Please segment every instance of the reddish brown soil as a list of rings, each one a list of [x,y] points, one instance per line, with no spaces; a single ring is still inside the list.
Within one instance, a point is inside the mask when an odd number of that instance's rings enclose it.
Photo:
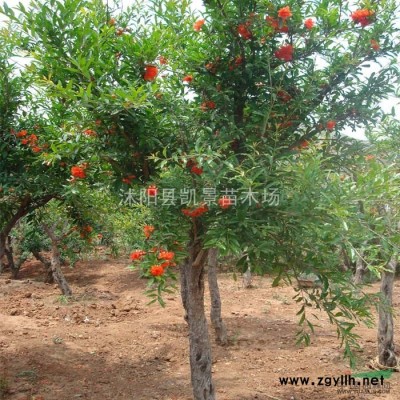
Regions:
[[[22,271],[20,280],[10,281],[4,273],[0,278],[0,387],[8,385],[8,392],[3,398],[11,400],[67,400],[80,399],[103,400],[191,400],[191,394],[188,357],[188,340],[179,293],[166,296],[167,306],[164,310],[157,305],[147,306],[148,299],[143,294],[146,282],[127,269],[124,261],[105,260],[79,263],[74,269],[64,268],[76,297],[75,301],[64,304],[56,287],[42,283],[43,271],[38,263],[27,263]],[[292,299],[294,292],[290,287],[271,288],[271,278],[255,278],[255,289],[245,289],[228,274],[222,274],[220,280],[224,319],[228,327],[232,344],[224,349],[213,344],[213,368],[218,400],[260,400],[381,399],[394,400],[400,398],[400,373],[394,373],[390,379],[391,390],[389,394],[367,394],[338,395],[338,388],[317,386],[301,387],[280,386],[279,376],[309,376],[316,380],[318,376],[338,376],[350,372],[347,363],[343,361],[334,330],[324,316],[309,348],[295,346],[298,307]],[[368,362],[376,353],[376,330],[359,327],[358,332],[362,337],[359,370],[366,371]],[[395,305],[398,305],[399,287],[398,281],[395,290]],[[397,320],[396,337],[400,340],[400,324]],[[372,288],[378,291],[378,284]]]

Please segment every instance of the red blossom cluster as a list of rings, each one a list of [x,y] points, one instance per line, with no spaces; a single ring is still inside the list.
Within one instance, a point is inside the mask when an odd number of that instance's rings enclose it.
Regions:
[[[189,83],[193,80],[193,76],[191,75],[188,75],[184,76],[183,80],[182,78],[183,82],[185,82]]]
[[[293,15],[289,6],[286,6],[278,10],[278,15],[281,19],[285,20]]]
[[[234,200],[228,196],[222,196],[218,201],[219,206],[223,209],[226,209],[233,205],[234,205]]]
[[[155,252],[159,251],[158,258],[160,260],[166,260],[160,264],[152,265],[149,271],[152,276],[162,276],[164,273],[166,268],[176,266],[176,263],[172,261],[175,256],[175,253],[171,251],[167,251],[157,247],[156,247],[151,250],[151,252]],[[130,259],[133,261],[141,261],[143,257],[147,254],[144,250],[139,249],[133,251],[130,255]]]
[[[78,178],[82,179],[86,178],[85,168],[81,166],[76,166],[78,165],[71,167],[71,174],[74,178]]]
[[[146,255],[146,252],[143,250],[134,250],[130,255],[130,259],[133,261],[137,260],[141,260],[144,255]]]
[[[157,196],[158,188],[154,185],[152,185],[148,187],[146,191],[148,196],[153,197]]]
[[[89,235],[93,232],[93,228],[89,225],[84,225],[86,226],[81,227],[80,232],[80,237],[83,239],[87,239],[90,243],[91,239],[89,237]]]
[[[156,65],[151,64],[147,64],[146,66],[145,64],[145,69],[144,73],[143,78],[145,81],[154,81],[158,74],[158,69]]]
[[[361,9],[354,11],[351,15],[351,17],[354,23],[359,24],[363,27],[364,27],[372,23],[374,14],[375,14],[373,10],[365,9]]]
[[[326,127],[328,130],[332,130],[334,129],[336,125],[336,121],[332,120],[330,120],[326,123]]]
[[[286,62],[291,61],[292,61],[293,57],[293,46],[289,44],[285,45],[282,46],[282,47],[275,51],[275,53],[274,53],[277,58]]]
[[[201,103],[200,108],[202,111],[206,111],[211,109],[215,109],[216,107],[216,105],[214,101],[209,100]]]
[[[304,139],[304,140],[299,143],[299,149],[303,148],[307,148],[309,145],[310,144],[309,141]]]
[[[205,204],[203,204],[193,209],[189,209],[189,208],[182,209],[182,213],[186,216],[194,218],[199,217],[208,211],[208,206]]]
[[[281,22],[277,19],[274,18],[270,16],[266,16],[266,20],[269,26],[271,26],[274,30],[276,32],[287,33],[289,29],[286,23],[286,21]]]
[[[97,136],[97,134],[94,130],[90,129],[87,129],[83,131],[84,134],[88,136]]]
[[[373,39],[370,40],[371,47],[373,50],[378,51],[380,50],[380,46],[378,42],[379,41],[377,41]]]
[[[14,133],[17,138],[21,139],[21,144],[24,145],[28,145],[34,153],[38,153],[43,149],[37,145],[38,139],[38,137],[34,134],[28,135],[28,134],[27,130],[22,130],[17,133]]]
[[[247,28],[246,24],[239,24],[237,28],[237,32],[243,39],[248,40],[252,38],[252,34],[248,28]]]
[[[186,164],[186,168],[190,169],[191,173],[195,174],[196,175],[200,175],[203,173],[203,169],[200,167],[198,165],[197,161],[193,159],[189,159]]]
[[[199,31],[201,30],[203,25],[205,24],[205,20],[204,19],[200,19],[198,20],[193,24],[193,28],[195,31]]]
[[[174,257],[175,255],[175,253],[171,251],[160,251],[158,255],[158,259],[162,259],[167,261],[171,261]]]
[[[122,180],[123,183],[130,185],[132,184],[132,180],[135,179],[136,176],[134,175],[129,175],[125,177]]]
[[[147,238],[145,239],[149,239],[151,235],[154,231],[155,230],[154,226],[150,225],[145,225],[143,229],[145,237]]]
[[[163,266],[159,265],[154,265],[150,267],[150,272],[152,276],[160,276],[164,274],[164,270]]]
[[[277,93],[277,97],[282,101],[286,103],[287,102],[288,102],[293,98],[290,95],[290,94],[283,90],[279,90]]]
[[[311,30],[314,26],[314,22],[312,18],[309,18],[305,20],[304,25],[306,29]]]
[[[193,166],[191,169],[191,172],[196,175],[200,175],[199,176],[203,173],[203,168],[197,166]]]

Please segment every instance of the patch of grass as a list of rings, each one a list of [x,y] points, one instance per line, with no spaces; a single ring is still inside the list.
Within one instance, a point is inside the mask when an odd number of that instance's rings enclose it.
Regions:
[[[0,376],[0,399],[4,399],[9,390],[9,383],[6,377],[4,376]]]
[[[26,379],[32,383],[34,383],[37,381],[38,377],[37,371],[33,369],[34,370],[26,370],[19,372],[16,376],[17,378],[21,378]]]
[[[283,296],[279,294],[275,294],[271,297],[275,300],[281,301],[282,303],[286,305],[290,305],[291,303],[287,297],[288,296]]]
[[[234,334],[228,337],[228,341],[233,345],[237,345],[238,343],[238,341],[240,336],[240,332],[239,331],[235,331]]]
[[[61,304],[66,305],[70,303],[72,301],[71,297],[63,295],[61,295],[57,297],[56,301]]]

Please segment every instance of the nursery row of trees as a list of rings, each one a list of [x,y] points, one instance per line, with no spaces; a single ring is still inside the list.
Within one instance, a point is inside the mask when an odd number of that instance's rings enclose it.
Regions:
[[[398,122],[381,111],[378,102],[394,94],[399,77],[397,61],[399,50],[396,1],[353,4],[337,0],[271,2],[267,1],[205,0],[202,18],[194,15],[187,0],[149,1],[145,5],[136,3],[126,10],[99,0],[49,0],[13,10],[4,4],[0,11],[10,19],[9,25],[1,30],[0,111],[0,261],[5,255],[15,275],[29,253],[42,260],[65,294],[72,294],[60,267],[62,258],[76,254],[91,241],[110,245],[127,233],[132,263],[149,280],[150,296],[163,303],[162,294],[174,283],[178,264],[180,268],[180,287],[188,325],[193,393],[196,400],[216,398],[211,372],[211,349],[204,307],[204,280],[207,262],[213,298],[213,319],[220,343],[227,343],[221,320],[215,268],[217,255],[235,255],[238,270],[274,274],[275,282],[300,283],[296,297],[299,307],[299,342],[309,343],[314,324],[309,305],[326,312],[343,342],[347,357],[358,340],[352,329],[359,322],[371,323],[371,306],[377,300],[362,291],[364,275],[383,277],[379,332],[379,363],[393,368],[397,363],[393,345],[393,321],[388,309],[398,255],[399,219]],[[371,142],[360,142],[342,135],[344,129],[367,128]],[[300,285],[305,276],[313,276],[318,284],[308,289]],[[41,250],[52,248],[52,260],[45,260]],[[18,67],[18,56],[29,60],[26,66]],[[13,254],[13,245],[19,248],[17,258]]]

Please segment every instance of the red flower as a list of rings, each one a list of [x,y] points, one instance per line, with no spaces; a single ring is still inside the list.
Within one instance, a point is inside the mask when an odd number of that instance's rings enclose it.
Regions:
[[[21,144],[25,145],[29,143],[29,140],[27,139],[22,139],[21,142]]]
[[[187,75],[183,78],[183,82],[187,82],[189,83],[193,80],[193,76],[191,75]]]
[[[214,101],[209,101],[211,100],[207,101],[206,101],[202,103],[200,107],[202,111],[207,111],[209,109],[215,109],[216,107],[216,105]]]
[[[196,175],[201,175],[203,173],[203,169],[202,168],[195,165],[195,167],[194,165],[191,169],[191,172]]]
[[[150,225],[145,225],[143,229],[144,230],[144,234],[147,239],[149,239],[151,235],[155,229],[154,226]]]
[[[160,276],[164,274],[164,268],[160,265],[153,265],[150,270],[150,272],[152,276]]]
[[[164,262],[159,266],[163,267],[163,268],[176,266],[176,263],[170,261],[166,261]]]
[[[244,39],[247,40],[251,39],[252,35],[250,31],[247,28],[245,24],[241,24],[237,27],[237,31],[240,36]]]
[[[287,61],[291,61],[293,58],[293,46],[289,44],[283,46],[274,53],[277,58],[281,60]]]
[[[211,73],[215,74],[217,70],[217,66],[214,63],[210,62],[205,65],[205,68]]]
[[[266,20],[268,23],[274,30],[278,30],[279,28],[279,24],[278,20],[277,20],[270,16],[266,16]]]
[[[153,197],[157,196],[157,192],[158,190],[156,186],[152,185],[147,188],[147,195],[151,197]]]
[[[352,18],[354,23],[358,23],[363,27],[367,26],[373,22],[371,17],[375,14],[373,10],[364,9],[360,9],[358,10],[357,10],[351,14],[351,18]]]
[[[230,207],[230,206],[234,204],[234,200],[232,199],[228,196],[221,196],[223,197],[219,198],[218,203],[221,208],[226,209]]]
[[[203,214],[208,211],[208,208],[206,204],[204,204],[194,209],[190,209],[186,208],[187,209],[182,209],[182,213],[185,215],[193,218],[201,216]]]
[[[241,56],[237,56],[235,60],[235,65],[238,66],[242,64],[243,62],[243,57]]]
[[[168,64],[168,62],[167,58],[163,56],[159,56],[158,61],[159,59],[160,64],[164,65]]]
[[[158,256],[158,259],[163,259],[169,261],[170,261],[174,258],[175,254],[174,252],[170,251],[161,251]]]
[[[288,6],[281,8],[278,12],[278,16],[284,20],[292,16],[292,13],[289,6]]]
[[[330,120],[326,123],[326,127],[328,130],[332,130],[334,129],[336,125],[336,121],[332,120]]]
[[[27,131],[26,130],[22,130],[16,134],[16,137],[21,138],[21,137],[25,137],[27,135]]]
[[[377,41],[373,39],[370,40],[371,47],[373,50],[378,51],[380,50],[380,46],[378,42],[379,41]]]
[[[28,138],[30,145],[35,145],[38,139],[38,138],[35,134],[31,134]]]
[[[152,81],[156,78],[158,74],[158,70],[157,66],[150,64],[149,64],[145,66],[145,73],[144,71],[143,79],[147,81]]]
[[[307,140],[303,140],[303,141],[299,143],[299,147],[302,148],[307,148],[309,146],[309,142]]]
[[[32,150],[34,153],[38,153],[42,150],[41,147],[35,146],[34,147],[33,145]]]
[[[266,16],[266,20],[269,26],[271,26],[276,32],[287,33],[289,29],[287,25],[286,24],[286,20],[283,20],[283,24],[281,25],[279,21],[276,19],[272,17],[268,16]]]
[[[200,19],[198,20],[193,24],[193,28],[195,31],[199,31],[201,30],[203,25],[204,25],[205,21],[204,19]]]
[[[141,260],[142,258],[146,253],[145,251],[141,250],[135,250],[130,254],[130,258],[132,261],[137,260]]]
[[[78,166],[75,166],[71,167],[71,172],[72,176],[76,178],[80,178],[82,179],[86,178],[86,176],[85,172],[83,168]]]
[[[96,132],[95,131],[90,129],[85,129],[83,133],[89,136],[96,136]]]
[[[89,232],[89,233],[93,231],[93,228],[89,225],[87,225],[82,228],[85,232]]]
[[[277,93],[277,97],[284,102],[287,102],[291,100],[292,98],[286,91],[280,90]]]
[[[310,30],[314,27],[314,23],[313,19],[309,18],[305,20],[304,25],[306,29]]]

